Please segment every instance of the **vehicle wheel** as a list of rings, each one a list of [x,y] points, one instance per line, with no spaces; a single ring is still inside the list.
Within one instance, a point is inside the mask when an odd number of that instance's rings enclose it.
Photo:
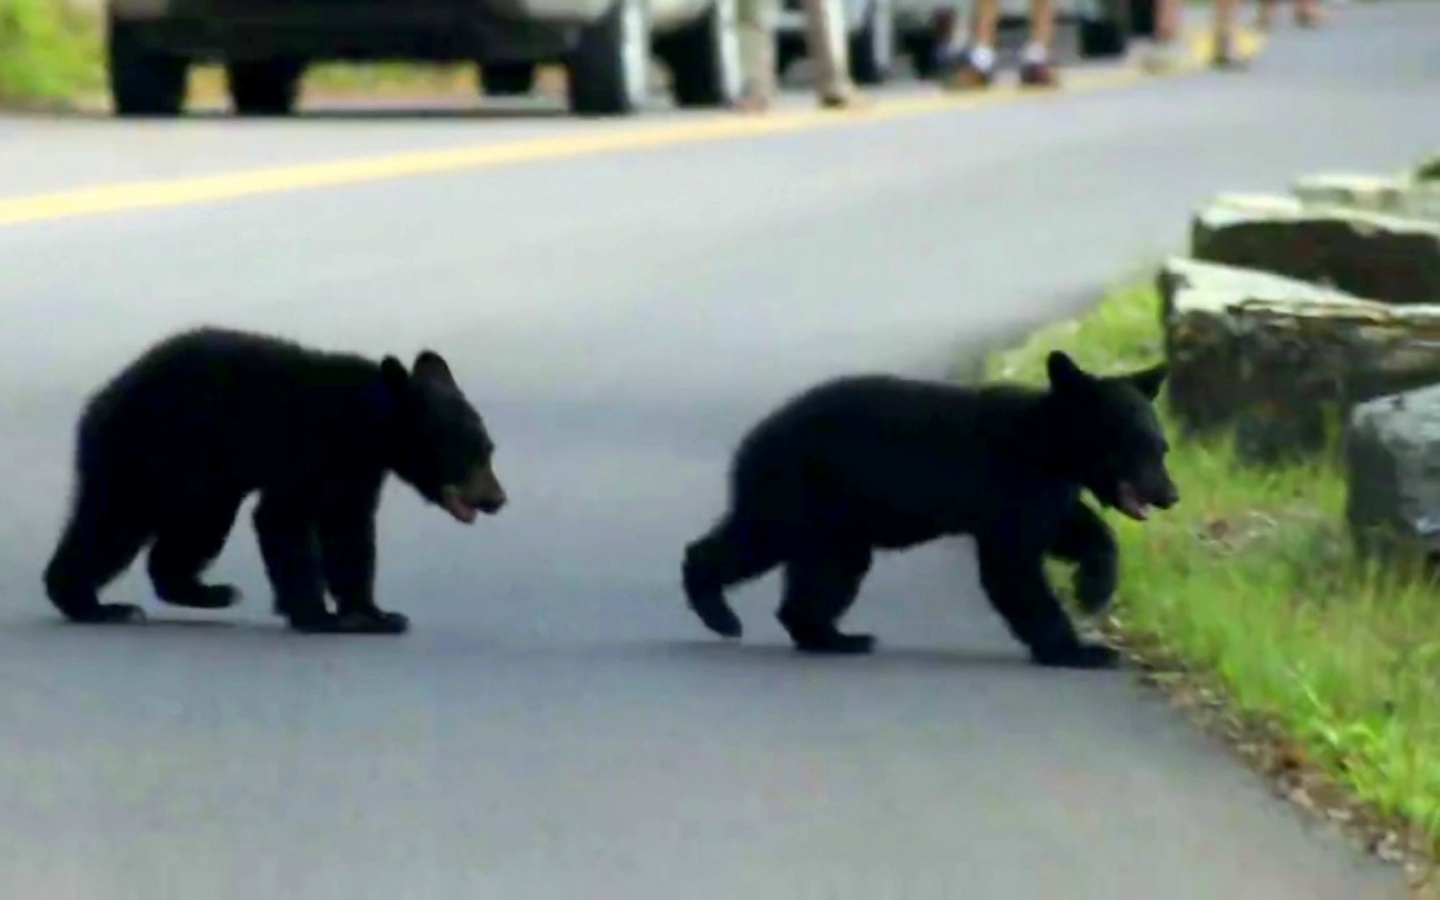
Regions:
[[[1123,56],[1126,52],[1127,36],[1121,24],[1113,19],[1102,19],[1086,17],[1080,20],[1079,27],[1080,55],[1084,58],[1107,58]]]
[[[1156,0],[1129,0],[1128,4],[1132,37],[1152,38],[1156,35],[1157,21],[1157,5]]]
[[[488,96],[521,96],[529,94],[533,90],[536,78],[536,66],[532,63],[501,63],[481,67],[481,80],[484,94]]]
[[[934,78],[938,72],[938,68],[936,57],[938,42],[933,35],[925,34],[916,36],[907,37],[904,41],[904,47],[911,60],[911,65],[915,75],[919,79],[926,80]]]
[[[869,86],[878,85],[888,79],[895,61],[897,39],[894,20],[893,0],[871,0],[861,29],[849,38],[849,53],[852,78],[857,84]]]
[[[796,39],[788,36],[782,37],[777,36],[775,48],[776,81],[783,81],[792,66],[806,55],[806,48],[803,39]]]
[[[611,9],[601,21],[583,31],[567,62],[569,107],[573,113],[580,115],[627,115],[644,105],[648,91],[650,55],[650,30],[646,0],[615,0]]]
[[[256,61],[231,62],[226,65],[228,87],[235,114],[243,116],[284,116],[293,112],[298,99],[301,78],[304,72],[304,64],[294,60],[261,60]]]
[[[177,116],[184,107],[189,63],[185,58],[150,49],[143,44],[135,24],[112,17],[107,21],[107,63],[112,101],[115,113],[124,117],[147,116]]]
[[[661,54],[671,71],[673,91],[677,105],[684,107],[726,106],[738,99],[743,88],[743,79],[737,18],[738,0],[714,0],[713,5],[702,19],[664,40]]]

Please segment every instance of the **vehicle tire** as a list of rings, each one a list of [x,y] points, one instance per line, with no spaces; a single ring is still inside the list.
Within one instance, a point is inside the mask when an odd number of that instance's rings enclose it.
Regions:
[[[614,0],[613,6],[601,21],[583,30],[577,44],[567,58],[569,108],[576,115],[628,115],[644,105],[648,92],[651,41],[647,0]]]
[[[1157,5],[1156,0],[1129,0],[1128,4],[1132,37],[1153,38],[1156,32]]]
[[[881,84],[889,78],[895,62],[897,40],[893,0],[870,0],[861,28],[849,37],[849,54],[852,79],[859,85],[872,86]]]
[[[488,96],[523,96],[532,92],[536,80],[537,68],[534,63],[500,63],[481,67],[481,80],[484,94]]]
[[[776,36],[775,53],[776,81],[783,81],[792,66],[806,56],[806,48],[803,38],[798,38],[787,36]]]
[[[189,62],[184,58],[145,47],[135,24],[109,16],[107,20],[107,64],[112,101],[115,114],[124,117],[153,116],[178,116],[184,108]]]
[[[1121,57],[1127,52],[1127,33],[1122,24],[1113,19],[1105,19],[1086,17],[1079,21],[1080,56],[1088,59]]]
[[[298,100],[300,83],[305,68],[303,63],[291,60],[257,60],[226,63],[227,82],[234,112],[241,116],[282,116],[292,114]]]
[[[933,34],[922,34],[906,37],[903,43],[904,48],[911,60],[911,66],[916,77],[921,80],[929,80],[935,78],[939,69],[936,57],[938,42]]]
[[[737,0],[714,0],[712,6],[700,20],[669,36],[662,43],[661,54],[670,70],[675,103],[682,107],[705,107],[728,106],[741,96],[744,75],[740,55]]]

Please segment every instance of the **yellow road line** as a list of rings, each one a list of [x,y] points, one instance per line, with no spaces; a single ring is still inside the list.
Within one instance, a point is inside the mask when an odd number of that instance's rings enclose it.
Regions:
[[[1148,77],[1138,69],[1126,68],[1108,71],[1074,73],[1061,91],[1028,91],[1003,87],[977,94],[934,94],[883,101],[863,110],[841,112],[815,109],[774,112],[764,116],[733,115],[651,125],[623,126],[531,139],[238,171],[191,177],[110,184],[0,200],[0,227],[42,221],[108,213],[209,203],[257,195],[367,183],[462,170],[573,158],[607,152],[630,151],[753,136],[781,134],[1025,100],[1037,100],[1137,83]],[[1201,65],[1208,45],[1204,40],[1191,40],[1187,70]],[[1258,48],[1254,35],[1249,45]]]

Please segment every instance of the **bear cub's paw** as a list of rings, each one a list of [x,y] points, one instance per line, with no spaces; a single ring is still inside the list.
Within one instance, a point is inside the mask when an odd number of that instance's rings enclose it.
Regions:
[[[147,616],[140,607],[130,604],[110,603],[112,604],[99,604],[83,615],[72,616],[72,621],[79,624],[96,625],[141,624],[147,620]]]
[[[823,636],[814,636],[794,640],[795,649],[799,652],[811,655],[864,655],[873,653],[877,643],[876,638],[869,634],[847,634],[838,632]]]
[[[802,653],[813,655],[861,655],[873,653],[877,642],[873,635],[861,633],[849,634],[840,631],[832,625],[820,626],[791,620],[782,611],[776,617],[788,633],[796,650]]]
[[[688,595],[689,606],[708,630],[724,638],[737,639],[743,635],[743,625],[738,616],[728,605],[720,592],[710,592],[690,591]]]
[[[1031,658],[1035,664],[1046,667],[1076,669],[1109,669],[1118,668],[1121,663],[1121,655],[1115,650],[1105,645],[1080,642],[1076,642],[1049,647],[1031,649]]]
[[[291,617],[290,624],[295,631],[307,634],[357,634],[398,635],[405,634],[409,629],[409,618],[403,614],[375,609],[373,610],[349,612],[339,615],[327,613],[312,617]]]
[[[243,599],[243,594],[239,589],[229,585],[196,585],[182,593],[173,592],[159,597],[163,602],[178,607],[202,610],[218,610],[225,609],[238,605]]]

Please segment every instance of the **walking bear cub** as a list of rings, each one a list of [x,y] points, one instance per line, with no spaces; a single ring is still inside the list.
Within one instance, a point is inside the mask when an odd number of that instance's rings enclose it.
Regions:
[[[1169,448],[1152,405],[1168,372],[1165,364],[1119,376],[1096,376],[1057,350],[1047,357],[1048,389],[996,384],[968,387],[876,375],[843,377],[808,389],[759,422],[741,442],[730,469],[729,510],[713,529],[686,547],[682,579],[690,607],[711,631],[739,638],[743,625],[725,600],[723,590],[784,565],[783,598],[776,615],[799,652],[858,655],[873,650],[874,636],[840,632],[838,622],[854,601],[876,550],[901,550],[945,536],[968,534],[975,538],[981,582],[990,602],[1038,665],[1100,669],[1118,664],[1115,650],[1081,641],[1046,579],[1042,563],[1046,554],[1074,562],[1076,599],[1090,613],[1105,608],[1117,587],[1117,547],[1108,525],[1080,499],[1082,490],[1133,519],[1145,520],[1150,507],[1170,508],[1180,497],[1164,463]]]
[[[244,498],[257,490],[261,497],[252,518],[277,613],[299,632],[401,633],[409,629],[406,616],[378,608],[373,595],[376,515],[384,480],[390,471],[463,524],[500,510],[507,498],[491,466],[494,445],[481,418],[457,385],[445,360],[428,349],[418,354],[409,372],[394,356],[377,363],[355,355],[315,351],[277,338],[204,327],[171,337],[141,355],[90,399],[78,423],[76,455],[77,483],[71,515],[43,577],[49,599],[69,620],[85,623],[119,623],[145,619],[136,605],[99,603],[98,592],[123,571],[149,542],[148,571],[155,593],[165,604],[196,609],[223,609],[240,601],[238,589],[201,580],[202,573],[223,548]],[[326,588],[335,599],[335,614],[326,606]]]

